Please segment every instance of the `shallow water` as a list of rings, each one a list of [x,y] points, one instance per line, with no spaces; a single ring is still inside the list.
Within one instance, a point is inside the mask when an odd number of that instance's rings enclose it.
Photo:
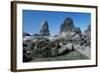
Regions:
[[[37,62],[50,61],[57,61],[70,60],[81,60],[88,59],[88,58],[80,54],[80,53],[76,51],[72,51],[70,52],[62,55],[51,57],[45,57],[39,58],[35,57],[29,62]]]

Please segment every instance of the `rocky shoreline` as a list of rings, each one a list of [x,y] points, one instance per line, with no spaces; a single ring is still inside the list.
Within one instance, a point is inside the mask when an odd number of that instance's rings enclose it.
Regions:
[[[45,21],[41,24],[40,33],[31,35],[28,33],[23,33],[23,62],[31,61],[30,60],[34,57],[41,58],[48,57],[46,58],[50,57],[53,57],[58,56],[64,54],[68,54],[68,53],[76,51],[85,57],[85,58],[90,59],[91,57],[91,28],[90,24],[84,32],[83,33],[79,27],[75,27],[72,18],[68,18],[70,17],[66,18],[62,24],[61,24],[59,33],[58,35],[54,35],[53,37],[50,36],[49,25],[47,21]]]

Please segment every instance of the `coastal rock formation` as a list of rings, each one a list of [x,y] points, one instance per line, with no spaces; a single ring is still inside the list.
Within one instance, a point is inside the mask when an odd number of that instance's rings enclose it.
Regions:
[[[80,27],[77,27],[75,28],[72,18],[66,18],[63,23],[62,25],[61,23],[60,32],[60,38],[62,38],[68,43],[79,44],[84,45],[82,44],[87,43],[87,37],[88,37],[90,41],[91,34],[90,36],[90,30],[91,30],[89,25],[88,28],[85,32],[85,35],[82,33]]]
[[[77,41],[78,42],[82,40],[82,36],[83,36],[79,27],[78,27],[76,28],[75,29],[74,33],[71,37],[71,39]]]
[[[68,18],[70,17],[66,18],[62,24],[61,23],[60,30],[60,37],[61,37],[65,38],[66,36],[69,37],[71,37],[68,35],[73,34],[74,29],[75,31],[75,26],[74,26],[72,18]]]
[[[44,21],[41,25],[40,32],[41,36],[49,36],[50,35],[49,30],[48,22],[46,21]]]
[[[56,34],[53,36],[50,35],[48,22],[46,21],[42,22],[40,29],[40,32],[35,33],[32,35],[31,35],[28,33],[23,33],[24,38],[23,41],[23,62],[26,62],[32,59],[41,58],[55,57],[60,55],[69,54],[71,52],[77,51],[83,55],[84,57],[89,58],[91,57],[91,26],[90,24],[84,32],[81,32],[81,31],[80,27],[75,27],[74,24],[73,19],[69,17],[67,17],[61,25],[60,28],[59,33],[61,34]]]

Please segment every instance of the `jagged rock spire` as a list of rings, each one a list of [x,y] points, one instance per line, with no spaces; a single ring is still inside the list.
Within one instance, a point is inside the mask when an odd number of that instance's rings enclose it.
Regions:
[[[71,34],[74,30],[75,32],[75,28],[72,18],[68,17],[66,18],[65,18],[64,22],[61,24],[60,29],[60,37],[65,37],[70,35],[68,34]]]
[[[74,26],[72,18],[68,17],[67,17],[61,25],[60,30],[60,34],[62,32],[73,31],[75,28],[75,26]]]
[[[49,36],[50,35],[49,30],[49,26],[47,20],[45,20],[45,21],[41,23],[40,34],[43,36]]]

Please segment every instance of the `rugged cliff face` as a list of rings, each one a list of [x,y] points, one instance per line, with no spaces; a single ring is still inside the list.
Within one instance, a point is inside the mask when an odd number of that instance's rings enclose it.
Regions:
[[[60,38],[63,38],[68,41],[73,41],[73,43],[78,43],[79,44],[83,41],[87,41],[88,40],[89,41],[91,37],[91,29],[90,24],[87,29],[84,33],[83,35],[83,31],[82,33],[80,27],[76,27],[75,29],[74,23],[72,19],[73,18],[66,18],[62,24],[61,23],[60,32]]]
[[[72,18],[68,18],[70,17],[66,18],[62,24],[61,23],[60,30],[60,37],[64,38],[67,37],[72,37],[70,36],[75,33],[72,32],[75,30],[75,26],[74,26]]]
[[[41,24],[40,33],[42,36],[49,36],[50,35],[49,30],[48,22],[46,21],[45,21]]]
[[[75,28],[74,23],[73,25],[73,20],[72,19],[68,17],[68,19],[67,17],[61,25],[60,30],[61,34],[63,32],[69,31],[70,32],[74,30]]]
[[[76,29],[72,32],[74,33],[71,37],[72,41],[73,40],[81,41],[83,36],[83,35],[79,27],[75,28]]]

